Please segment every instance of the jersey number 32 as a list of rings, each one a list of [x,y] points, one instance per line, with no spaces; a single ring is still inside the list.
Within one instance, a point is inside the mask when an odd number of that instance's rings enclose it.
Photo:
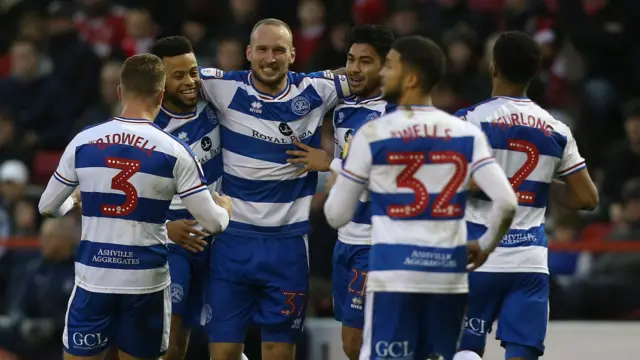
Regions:
[[[396,178],[397,187],[411,189],[415,195],[415,199],[412,204],[394,205],[387,206],[387,215],[392,218],[407,218],[419,216],[429,209],[431,217],[442,218],[459,217],[463,215],[464,207],[458,204],[452,204],[451,201],[456,194],[466,177],[468,169],[467,161],[462,153],[454,151],[436,151],[432,152],[393,152],[387,154],[387,163],[394,165],[405,165],[405,167]],[[431,164],[453,164],[455,168],[454,174],[431,204],[428,190],[424,184],[415,177],[416,172],[426,163],[427,156]]]

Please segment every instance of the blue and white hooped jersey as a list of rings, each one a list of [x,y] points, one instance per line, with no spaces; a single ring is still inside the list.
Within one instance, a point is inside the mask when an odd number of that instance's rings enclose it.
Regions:
[[[182,198],[208,190],[201,168],[188,146],[147,120],[117,118],[88,128],[78,134],[67,147],[54,174],[55,179],[68,186],[79,186],[82,200],[82,237],[77,250],[75,268],[77,285],[88,291],[102,293],[139,294],[159,291],[170,284],[168,264],[167,232],[165,227],[166,215],[172,200],[176,193]]]
[[[480,129],[433,107],[413,106],[401,107],[387,115],[363,125],[355,134],[349,146],[348,154],[344,161],[341,176],[367,185],[371,200],[372,224],[372,246],[370,251],[367,290],[374,291],[416,293],[464,293],[468,292],[465,212],[469,179],[475,170],[494,161],[486,138]]]
[[[348,142],[352,134],[367,122],[383,115],[389,111],[392,106],[378,96],[373,98],[360,100],[350,99],[346,99],[341,103],[337,105],[333,113],[334,137],[335,146],[334,155],[337,158],[343,157]],[[365,190],[361,196],[359,205],[352,221],[338,230],[338,239],[346,244],[361,245],[368,245],[371,241],[371,214],[370,201],[368,191]]]
[[[222,159],[218,117],[212,105],[204,101],[200,101],[193,113],[183,114],[174,114],[163,107],[157,116],[154,123],[162,129],[186,143],[191,149],[202,168],[209,190],[220,192],[222,173]],[[194,219],[181,202],[180,198],[176,195],[171,204],[167,216],[167,220]]]
[[[548,273],[547,260],[547,240],[545,232],[545,215],[550,185],[554,178],[566,176],[586,168],[585,161],[580,155],[575,141],[570,130],[566,125],[552,117],[549,113],[527,98],[493,97],[475,106],[458,111],[456,115],[481,128],[487,136],[496,159],[509,178],[518,198],[518,208],[510,230],[504,237],[484,265],[475,271],[500,272],[531,272]],[[483,193],[472,197],[469,202],[467,215],[469,239],[477,239],[487,229],[486,225],[491,206],[490,201]]]
[[[311,172],[296,176],[299,166],[287,163],[287,150],[299,149],[292,142],[298,141],[316,148],[320,147],[322,121],[325,113],[335,106],[340,98],[350,95],[346,77],[335,75],[329,71],[307,74],[288,72],[286,88],[275,97],[260,92],[253,86],[250,71],[239,71],[225,72],[212,68],[201,68],[202,96],[216,107],[220,119],[223,161],[223,175],[222,192],[232,198],[233,211],[227,232],[244,236],[291,236],[309,233],[309,207],[317,185],[317,172]]]

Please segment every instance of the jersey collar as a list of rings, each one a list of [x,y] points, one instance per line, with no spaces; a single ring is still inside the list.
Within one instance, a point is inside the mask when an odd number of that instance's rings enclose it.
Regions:
[[[255,87],[252,80],[252,71],[249,71],[247,75],[249,84],[261,99],[266,100],[280,100],[287,96],[289,92],[291,87],[291,83],[288,73],[286,77],[287,83],[285,87],[281,92],[274,96],[266,93],[262,92]]]
[[[189,119],[194,117],[197,113],[197,108],[191,112],[179,114],[170,111],[163,106],[161,106],[161,111],[162,111],[166,114],[173,119],[180,120]]]

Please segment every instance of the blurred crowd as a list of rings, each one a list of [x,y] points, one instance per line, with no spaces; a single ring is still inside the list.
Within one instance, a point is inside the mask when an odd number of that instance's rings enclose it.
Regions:
[[[572,128],[601,194],[601,207],[590,213],[573,213],[551,206],[546,224],[551,243],[640,241],[640,66],[640,28],[640,1],[632,0],[185,0],[181,1],[155,0],[0,0],[0,239],[14,239],[10,242],[0,242],[0,315],[0,348],[8,348],[26,359],[37,358],[32,349],[58,349],[67,300],[73,284],[73,250],[80,237],[78,215],[43,222],[35,207],[40,192],[55,168],[62,149],[71,137],[87,125],[101,122],[120,112],[116,92],[122,60],[131,55],[147,51],[156,38],[180,33],[192,41],[200,66],[214,66],[227,71],[247,68],[245,50],[254,22],[265,17],[277,17],[292,25],[296,55],[295,71],[306,72],[343,67],[348,49],[347,36],[353,24],[370,23],[385,24],[399,36],[423,34],[440,43],[449,57],[448,73],[433,96],[437,106],[451,112],[490,97],[491,79],[488,71],[492,45],[501,30],[520,30],[530,33],[540,45],[544,57],[541,72],[529,90],[530,97]],[[640,252],[615,252],[605,253],[550,251],[549,264],[556,283],[552,296],[552,318],[631,318],[640,315]],[[313,230],[310,241],[313,280],[311,315],[331,317],[330,262],[335,232],[327,226],[316,202],[312,208]],[[39,247],[28,240],[39,237]]]

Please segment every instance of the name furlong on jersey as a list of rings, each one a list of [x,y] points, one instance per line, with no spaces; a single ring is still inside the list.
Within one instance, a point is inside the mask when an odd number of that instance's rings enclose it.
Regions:
[[[468,291],[466,264],[466,226],[463,220],[468,192],[468,180],[475,170],[492,161],[489,146],[480,129],[432,107],[418,106],[407,109],[403,108],[362,126],[352,141],[348,155],[344,162],[342,175],[355,181],[366,181],[371,198],[372,226],[372,244],[366,290],[387,292],[438,293],[460,294]]]
[[[580,155],[575,141],[569,128],[536,104],[527,98],[494,97],[475,106],[459,111],[455,114],[480,127],[486,135],[493,149],[494,156],[509,178],[518,198],[518,207],[511,228],[501,241],[486,263],[475,271],[500,272],[529,272],[548,273],[547,262],[547,240],[545,230],[545,215],[550,185],[554,178],[566,176],[586,168],[585,161]],[[470,239],[477,239],[486,229],[485,225],[491,209],[489,199],[483,194],[471,196],[467,211],[468,230]]]
[[[66,148],[54,177],[63,184],[80,187],[82,199],[82,239],[78,246],[75,267],[77,285],[89,292],[131,294],[157,292],[168,286],[170,282],[168,265],[167,232],[165,227],[166,215],[173,196],[177,193],[182,198],[207,190],[201,168],[192,158],[192,152],[183,144],[148,121],[116,117],[112,120],[86,129],[79,133]]]
[[[206,179],[206,184],[211,191],[220,191],[222,174],[222,159],[218,117],[213,107],[206,102],[200,100],[194,112],[186,114],[174,114],[163,107],[155,119],[155,124],[166,132],[174,136],[189,146],[202,168]],[[177,195],[172,202],[167,216],[167,220],[194,219],[187,211]]]
[[[287,163],[288,156],[285,151],[298,149],[292,142],[298,141],[316,148],[320,148],[321,125],[325,113],[336,105],[339,99],[350,95],[346,77],[335,75],[329,71],[306,74],[288,72],[287,85],[281,93],[273,96],[260,92],[253,86],[250,71],[240,71],[224,72],[218,69],[204,68],[200,70],[202,82],[201,95],[218,109],[223,143],[223,174],[222,191],[232,198],[234,209],[227,233],[248,236],[268,234],[294,236],[306,234],[309,230],[308,211],[317,183],[317,173],[313,172],[297,175],[298,166]]]
[[[334,136],[334,156],[338,158],[346,156],[348,150],[347,145],[352,134],[359,129],[362,125],[383,115],[390,111],[393,107],[379,97],[359,100],[352,98],[348,98],[336,106],[333,114]],[[369,244],[371,239],[371,211],[369,201],[370,201],[368,191],[365,190],[361,196],[359,204],[353,219],[350,223],[338,229],[338,238],[346,244],[363,245]]]

